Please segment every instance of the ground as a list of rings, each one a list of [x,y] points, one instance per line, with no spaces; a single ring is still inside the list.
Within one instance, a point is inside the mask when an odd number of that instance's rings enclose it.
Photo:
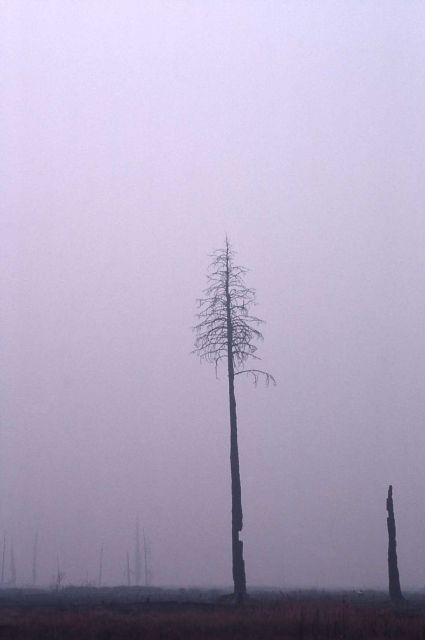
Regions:
[[[352,640],[393,638],[415,640],[425,640],[425,595],[409,593],[406,603],[398,607],[391,606],[385,594],[376,592],[254,591],[244,607],[236,607],[221,591],[191,590],[171,590],[116,587],[100,589],[69,587],[58,591],[14,589],[0,590],[0,639],[79,640],[214,640],[222,638],[236,640],[298,639],[307,640]]]

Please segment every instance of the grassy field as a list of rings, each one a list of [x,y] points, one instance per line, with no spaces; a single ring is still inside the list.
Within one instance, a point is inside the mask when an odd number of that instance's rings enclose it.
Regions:
[[[108,590],[100,590],[104,598],[85,597],[78,588],[66,594],[44,594],[44,598],[31,598],[35,594],[18,595],[17,591],[0,597],[0,639],[77,640],[134,640],[138,639],[155,640],[229,639],[240,640],[288,639],[319,640],[347,639],[351,640],[395,638],[414,640],[425,640],[425,600],[416,596],[401,607],[393,608],[380,594],[367,594],[362,597],[348,594],[302,593],[257,595],[243,607],[237,608],[217,597],[199,597],[197,601],[189,601],[178,591],[174,600],[163,599],[134,601],[135,590],[131,590],[123,597],[125,590],[109,590],[109,598],[105,596]]]

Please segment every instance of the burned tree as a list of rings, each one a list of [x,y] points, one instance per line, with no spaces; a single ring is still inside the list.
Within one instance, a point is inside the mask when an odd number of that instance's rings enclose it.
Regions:
[[[38,533],[37,531],[34,537],[32,559],[32,585],[35,586],[37,582],[37,570],[38,548]]]
[[[144,579],[145,587],[148,587],[150,583],[150,577],[151,573],[148,564],[149,546],[150,546],[145,534],[145,530],[143,528],[143,544],[144,566]]]
[[[396,530],[392,492],[392,485],[389,485],[388,494],[386,504],[388,515],[387,519],[388,541],[388,563],[389,585],[389,593],[390,597],[393,602],[399,602],[403,600],[400,584],[396,546]]]
[[[127,550],[126,557],[126,570],[127,582],[127,586],[130,587],[131,585],[131,577],[130,560],[129,553]]]
[[[135,537],[134,560],[134,567],[135,585],[139,586],[141,584],[142,574],[142,558],[140,540],[140,534],[139,519],[137,518],[136,524]]]
[[[99,562],[98,582],[98,586],[99,588],[102,586],[103,568],[104,547],[104,546],[103,542],[100,549]]]
[[[5,580],[5,570],[6,550],[6,536],[4,533],[3,540],[2,553],[1,574],[1,585],[4,586]]]
[[[16,564],[15,557],[13,540],[12,539],[10,550],[10,578],[9,582],[10,586],[15,587],[17,582],[17,577]]]
[[[240,539],[243,523],[237,432],[237,418],[235,392],[235,376],[245,374],[252,377],[255,385],[260,377],[264,377],[266,384],[275,383],[274,377],[265,371],[255,368],[245,368],[250,359],[259,360],[255,341],[263,339],[258,327],[263,322],[249,312],[255,303],[255,291],[245,285],[244,278],[247,271],[244,267],[236,265],[234,261],[235,254],[226,236],[225,247],[214,252],[207,277],[208,285],[204,292],[204,297],[198,300],[199,310],[198,316],[199,322],[194,328],[196,335],[194,352],[203,360],[214,364],[217,372],[219,364],[224,361],[227,366],[230,421],[230,451],[232,514],[232,564],[234,588],[234,594],[237,601],[242,601],[246,594],[246,578],[243,554],[243,543]]]
[[[55,588],[58,592],[59,591],[62,585],[66,575],[64,571],[61,568],[60,563],[59,554],[57,554],[57,567],[55,579]]]

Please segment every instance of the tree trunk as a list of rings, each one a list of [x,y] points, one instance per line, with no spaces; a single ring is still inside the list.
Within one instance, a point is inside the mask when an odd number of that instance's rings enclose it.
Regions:
[[[388,563],[389,585],[389,593],[390,597],[393,602],[399,602],[403,600],[400,584],[396,546],[396,529],[393,504],[392,491],[392,485],[389,485],[388,494],[386,504],[388,515],[387,519],[388,539]]]
[[[129,554],[127,551],[126,558],[126,562],[127,582],[127,586],[130,587],[131,585],[131,580],[130,561]]]
[[[5,564],[6,544],[6,535],[4,535],[3,538],[2,560],[1,569],[1,584],[3,587],[5,580]]]
[[[230,416],[230,429],[231,433],[230,444],[230,452],[232,495],[232,557],[234,589],[235,595],[238,601],[242,601],[246,594],[246,587],[245,566],[243,556],[243,543],[239,538],[240,531],[242,530],[243,524],[239,462],[237,435],[237,427],[236,406],[234,390],[234,381],[233,376],[229,375],[229,394]]]
[[[134,558],[135,566],[134,572],[135,578],[135,585],[139,586],[141,584],[142,572],[142,565],[140,543],[140,538],[139,521],[138,517],[136,523],[135,546],[135,560]]]
[[[10,582],[11,586],[15,587],[17,582],[16,565],[15,558],[13,540],[11,544],[10,559],[10,576],[11,574]]]
[[[144,575],[145,587],[148,587],[149,577],[148,561],[147,552],[147,543],[145,534],[145,530],[143,528],[143,542],[144,562]]]
[[[38,533],[36,533],[34,538],[33,551],[32,573],[32,582],[33,586],[35,586],[37,581],[37,567],[38,545]]]
[[[238,538],[243,526],[243,519],[241,493],[238,446],[237,435],[237,422],[236,403],[234,387],[233,337],[231,314],[231,304],[229,288],[229,264],[227,261],[226,285],[227,342],[228,377],[229,389],[230,431],[230,454],[231,476],[232,511],[232,562],[234,589],[234,593],[237,601],[242,602],[246,595],[246,585],[245,566],[243,556],[243,542]]]
[[[98,583],[98,587],[101,587],[102,585],[103,565],[103,559],[104,549],[104,545],[102,544],[101,546],[99,560],[99,566]]]

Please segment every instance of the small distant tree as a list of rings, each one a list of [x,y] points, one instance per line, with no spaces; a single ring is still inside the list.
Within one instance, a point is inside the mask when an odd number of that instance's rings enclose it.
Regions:
[[[59,555],[57,555],[57,567],[54,586],[57,592],[58,591],[59,591],[61,587],[66,576],[65,572],[61,569],[60,564]]]
[[[2,553],[1,572],[1,585],[3,586],[5,582],[5,571],[6,551],[6,534],[4,534],[3,537]]]
[[[148,561],[150,556],[150,542],[147,538],[145,534],[145,530],[143,528],[143,544],[144,566],[144,577],[145,587],[150,586],[151,580],[151,572]]]
[[[198,316],[199,322],[194,328],[196,335],[194,351],[200,358],[215,365],[216,375],[220,364],[223,360],[227,368],[230,422],[230,450],[232,513],[232,567],[235,599],[240,602],[246,597],[246,578],[243,551],[243,542],[239,539],[243,526],[243,520],[237,432],[237,417],[235,391],[235,376],[245,374],[250,376],[255,385],[262,376],[267,385],[271,382],[275,384],[275,378],[265,370],[245,366],[251,360],[259,360],[255,342],[264,338],[258,328],[263,321],[250,313],[255,303],[255,291],[251,288],[247,287],[244,280],[247,269],[234,263],[235,254],[226,236],[224,248],[214,251],[207,278],[208,287],[204,290],[204,296],[198,300],[199,310]]]
[[[98,582],[98,586],[99,588],[102,586],[103,566],[104,549],[104,545],[103,542],[100,549],[99,562]]]
[[[38,548],[38,533],[37,531],[34,537],[33,547],[32,562],[32,585],[35,586],[37,582],[37,570]]]
[[[10,580],[9,582],[11,586],[15,587],[17,582],[16,562],[15,560],[14,545],[12,540],[10,550]]]
[[[130,559],[129,553],[127,550],[126,557],[126,568],[127,586],[130,587],[131,585],[131,578]]]
[[[136,524],[135,537],[134,560],[134,575],[135,585],[139,586],[141,584],[142,576],[142,557],[140,539],[140,531],[139,520],[137,517]]]

